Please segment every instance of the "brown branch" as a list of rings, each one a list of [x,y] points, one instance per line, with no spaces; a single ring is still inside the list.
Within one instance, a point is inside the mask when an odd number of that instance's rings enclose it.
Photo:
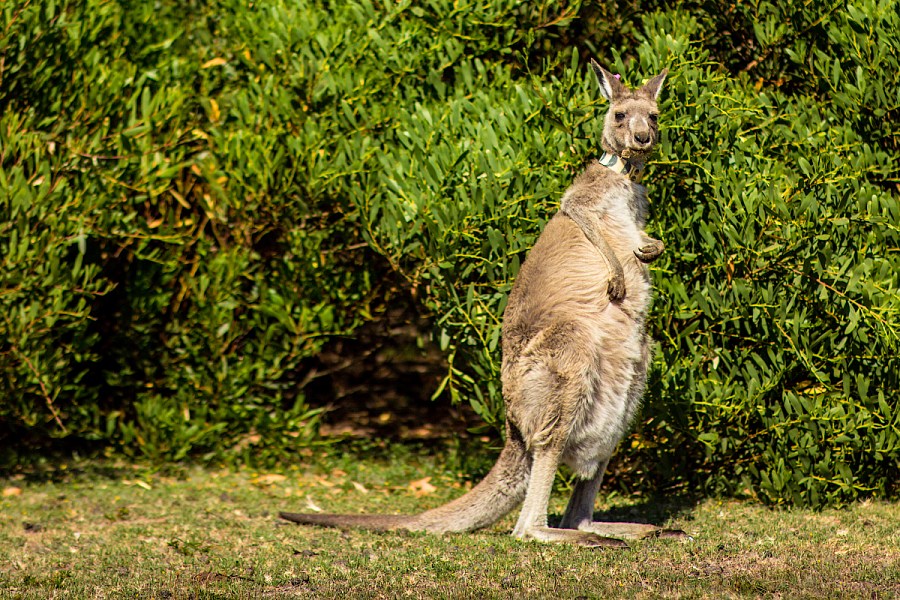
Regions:
[[[64,433],[68,431],[62,422],[45,385],[38,371],[29,358],[18,350],[14,344],[13,349],[22,359],[33,373],[37,379],[46,403],[54,419]]]
[[[67,432],[67,429],[62,422],[50,396],[49,392],[39,372],[30,359],[22,352],[18,348],[14,343],[10,342],[10,346],[13,352],[24,362],[34,375],[37,380],[46,403],[54,419],[63,432]],[[12,325],[8,317],[4,315],[5,320],[9,331],[12,331]]]
[[[20,17],[22,12],[31,4],[31,0],[27,0],[12,17],[7,25],[4,30],[4,35],[8,34],[10,29],[15,22]]]

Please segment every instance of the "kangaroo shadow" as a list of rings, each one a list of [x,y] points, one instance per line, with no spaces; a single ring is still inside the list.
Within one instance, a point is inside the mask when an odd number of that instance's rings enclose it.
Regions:
[[[696,507],[703,501],[704,497],[698,494],[680,494],[675,496],[652,495],[642,498],[638,503],[620,506],[614,506],[604,510],[594,511],[593,520],[597,522],[630,523],[637,523],[653,525],[663,527],[668,523],[674,520],[685,522],[693,520],[693,513]],[[548,523],[554,527],[558,527],[562,520],[562,514],[552,514],[548,516]]]

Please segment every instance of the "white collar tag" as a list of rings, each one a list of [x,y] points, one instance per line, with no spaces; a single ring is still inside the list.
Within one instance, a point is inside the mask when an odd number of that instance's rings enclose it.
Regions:
[[[599,164],[613,171],[624,175],[631,180],[636,182],[640,180],[641,173],[642,169],[633,164],[626,161],[614,154],[604,152],[598,160]]]

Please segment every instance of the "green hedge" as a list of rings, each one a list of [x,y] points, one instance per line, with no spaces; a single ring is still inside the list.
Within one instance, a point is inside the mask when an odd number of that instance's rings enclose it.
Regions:
[[[93,439],[162,459],[199,455],[283,456],[314,435],[316,418],[301,390],[302,375],[327,339],[352,333],[398,300],[410,299],[435,321],[434,337],[451,365],[440,392],[471,405],[488,424],[502,422],[499,370],[500,317],[519,266],[572,178],[597,149],[603,104],[584,60],[590,55],[617,70],[632,86],[666,66],[659,151],[646,176],[653,208],[650,230],[668,246],[652,269],[657,295],[651,327],[659,344],[642,420],[622,450],[628,485],[674,486],[720,493],[750,493],[766,501],[818,505],[896,493],[900,435],[898,363],[898,124],[900,117],[900,12],[896,2],[825,5],[707,3],[668,11],[661,4],[548,6],[519,1],[370,3],[262,2],[250,7],[236,0],[181,5],[87,0],[5,8],[0,26],[0,86],[2,306],[0,380],[12,401],[1,409],[11,432]]]
[[[223,132],[219,95],[243,93],[253,82],[249,74],[220,63],[225,40],[218,34],[214,8],[200,2],[161,9],[152,2],[36,2],[5,9],[0,53],[3,57],[0,130],[4,136],[2,217],[4,334],[0,343],[0,362],[10,435],[22,440],[22,426],[36,436],[74,434],[154,457],[179,459],[190,453],[240,451],[261,440],[288,455],[295,440],[309,440],[315,420],[297,386],[297,372],[329,336],[346,333],[362,322],[372,289],[370,261],[351,248],[361,237],[332,205],[333,186],[303,168],[311,147],[317,151],[330,132],[309,127],[299,136],[291,122],[295,107],[274,120],[253,109],[253,124],[236,121]],[[185,10],[199,13],[185,20]]]

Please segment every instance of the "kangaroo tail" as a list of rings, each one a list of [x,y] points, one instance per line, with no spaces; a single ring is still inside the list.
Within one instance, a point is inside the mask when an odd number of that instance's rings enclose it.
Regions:
[[[491,525],[516,508],[524,499],[530,474],[532,460],[518,431],[507,422],[507,438],[506,443],[497,461],[485,478],[466,494],[446,504],[413,517],[417,528],[432,532],[459,532],[472,531]]]
[[[497,461],[485,478],[465,495],[439,507],[417,515],[348,515],[280,513],[281,518],[298,523],[345,528],[360,528],[374,530],[403,529],[436,533],[473,531],[493,524],[517,507],[524,499],[531,468],[531,457],[519,432],[507,424],[507,441]]]
[[[279,518],[297,523],[330,527],[347,528],[360,528],[372,530],[387,530],[408,528],[413,517],[401,515],[361,515],[339,514],[310,514],[279,512]]]

